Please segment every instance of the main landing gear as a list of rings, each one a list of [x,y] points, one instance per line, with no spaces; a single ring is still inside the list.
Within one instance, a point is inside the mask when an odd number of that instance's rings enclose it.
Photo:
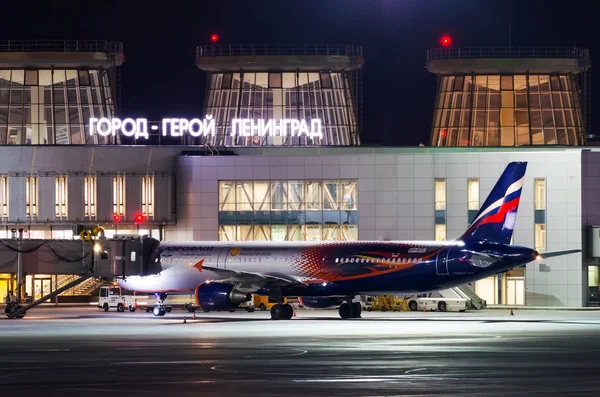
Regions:
[[[354,296],[350,296],[346,298],[347,301],[341,304],[339,308],[339,314],[342,319],[357,318],[361,318],[362,307],[360,302],[351,302]]]
[[[275,320],[288,320],[292,318],[293,316],[293,307],[289,304],[283,304],[279,303],[272,306],[271,311],[271,318]]]
[[[157,297],[157,305],[152,308],[152,313],[156,316],[164,316],[166,313],[171,311],[171,308],[169,307],[164,306],[164,302],[167,298],[167,294],[165,293],[158,293],[154,295]]]

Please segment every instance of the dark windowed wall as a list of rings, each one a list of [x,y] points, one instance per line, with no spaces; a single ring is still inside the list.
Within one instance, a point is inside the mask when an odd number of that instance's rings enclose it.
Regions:
[[[584,127],[582,123],[581,107],[575,75],[476,75],[472,76],[440,76],[431,142],[432,146],[499,146],[554,145],[580,146],[584,144]]]
[[[205,143],[210,143],[216,146],[255,145],[291,146],[320,145],[359,145],[358,130],[352,99],[349,74],[345,72],[278,72],[262,73],[246,72],[244,73],[215,73],[210,75],[208,93],[205,108],[205,115],[212,115],[216,123],[215,136],[198,138]],[[232,127],[231,122],[233,118],[250,119],[305,119],[310,128],[310,119],[321,119],[323,138],[319,140],[313,140],[305,136],[299,137],[231,137]]]
[[[0,69],[0,145],[105,144],[118,143],[118,137],[103,137],[98,135],[90,136],[88,129],[89,117],[114,117],[114,108],[108,75],[104,69],[85,70],[65,69],[36,69],[32,70],[16,69]]]

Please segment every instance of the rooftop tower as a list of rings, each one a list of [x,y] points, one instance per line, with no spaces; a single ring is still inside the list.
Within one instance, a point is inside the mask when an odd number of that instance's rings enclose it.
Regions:
[[[88,128],[90,117],[103,118],[113,118],[117,111],[115,101],[118,96],[118,68],[124,60],[122,43],[110,41],[54,41],[50,40],[38,41],[9,40],[0,42],[0,145],[47,145],[116,144],[120,143],[118,136],[103,137],[96,134],[90,136]]]
[[[199,143],[217,146],[356,146],[361,144],[359,139],[361,114],[363,50],[361,46],[343,45],[208,45],[197,47],[196,66],[208,73],[204,113],[216,121],[215,135],[190,139]],[[304,121],[310,129],[312,120],[319,120],[323,137],[313,139],[304,135],[291,137],[289,128],[286,136],[266,134],[240,134],[237,127],[238,119],[246,120],[248,124],[273,122],[285,119]],[[248,131],[259,131],[257,127]]]
[[[588,49],[560,47],[556,48],[540,47],[508,47],[504,48],[443,48],[427,50],[426,68],[438,76],[438,82],[430,142],[431,146],[509,146],[550,145],[581,146],[586,144],[586,134],[590,133],[591,92],[590,55]]]

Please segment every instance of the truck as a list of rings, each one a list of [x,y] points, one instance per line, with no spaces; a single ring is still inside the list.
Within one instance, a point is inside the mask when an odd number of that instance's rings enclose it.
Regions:
[[[108,285],[104,286],[101,286],[99,292],[98,308],[102,309],[106,312],[112,309],[116,309],[117,312],[123,312],[126,310],[133,312],[138,308],[136,296],[128,295],[123,295],[121,288],[115,285]]]

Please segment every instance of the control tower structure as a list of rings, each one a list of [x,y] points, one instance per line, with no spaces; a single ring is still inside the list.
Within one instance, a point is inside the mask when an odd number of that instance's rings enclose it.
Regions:
[[[218,146],[358,146],[361,121],[363,51],[361,46],[344,45],[207,45],[197,47],[196,64],[199,69],[208,72],[207,88],[205,97],[204,114],[213,118],[216,123],[215,134],[197,138],[191,138],[191,142]],[[251,123],[286,120],[306,122],[309,127],[311,120],[320,120],[322,135],[321,139],[312,139],[305,135],[297,136],[241,135],[236,133],[233,121],[242,119]]]
[[[585,146],[587,135],[591,134],[591,62],[589,50],[581,48],[509,47],[505,48],[445,48],[428,50],[426,68],[438,76],[437,92],[432,123],[430,145],[446,147],[463,146],[519,146],[540,145]]]
[[[18,40],[0,41],[0,145],[73,145],[96,144],[119,144],[119,137],[90,136],[88,129],[90,117],[103,118],[111,118],[117,115],[118,85],[118,68],[124,60],[122,43],[110,41]]]

